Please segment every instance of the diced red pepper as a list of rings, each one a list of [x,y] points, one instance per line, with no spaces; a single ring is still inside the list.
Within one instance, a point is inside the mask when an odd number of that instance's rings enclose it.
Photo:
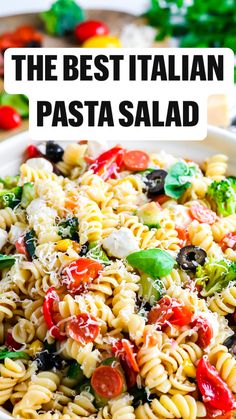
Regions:
[[[233,395],[227,384],[223,381],[215,367],[211,365],[209,361],[204,357],[200,359],[200,360],[197,366],[196,376],[198,387],[202,395],[203,401],[212,408],[220,410],[223,414],[229,412],[230,412],[236,408],[236,403]]]
[[[47,326],[50,331],[51,335],[55,338],[61,341],[65,339],[66,339],[65,333],[62,333],[57,323],[58,323],[58,309],[57,311],[58,304],[60,300],[59,296],[54,287],[50,287],[47,292],[45,298],[43,305],[43,312],[45,321]]]
[[[136,360],[137,349],[134,344],[133,344],[127,339],[123,339],[121,340],[117,340],[117,341],[113,343],[112,350],[115,355],[119,360],[124,371],[128,388],[132,388],[136,385],[137,375],[139,371],[139,367]]]
[[[100,176],[105,180],[106,180],[113,177],[121,168],[125,151],[121,146],[117,146],[101,154],[93,163],[90,167],[90,170],[93,170],[94,173]]]

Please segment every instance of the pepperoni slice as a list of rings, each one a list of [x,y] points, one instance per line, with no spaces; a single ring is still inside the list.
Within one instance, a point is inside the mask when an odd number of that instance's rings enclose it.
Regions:
[[[147,169],[150,160],[149,155],[145,152],[138,150],[133,150],[125,153],[123,160],[123,162],[125,166],[128,170],[134,171],[138,171]]]
[[[127,339],[123,339],[122,341],[124,350],[126,355],[127,360],[130,364],[132,368],[135,372],[139,372],[139,367],[136,360],[134,351],[133,350],[131,343]]]
[[[94,390],[98,395],[107,399],[111,399],[120,395],[122,391],[123,385],[122,377],[120,373],[117,369],[110,366],[101,366],[96,368],[92,376],[91,380],[91,384]]]
[[[213,224],[216,220],[217,216],[216,213],[209,209],[197,203],[194,203],[190,208],[190,213],[192,217],[201,223]]]
[[[99,331],[99,326],[97,321],[96,318],[91,315],[87,313],[81,313],[71,320],[68,326],[67,327],[67,334],[73,339],[80,343],[85,344],[89,343],[94,341],[98,335]]]

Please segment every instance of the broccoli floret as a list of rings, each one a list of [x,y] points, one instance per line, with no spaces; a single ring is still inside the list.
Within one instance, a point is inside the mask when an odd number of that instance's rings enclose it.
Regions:
[[[202,297],[210,296],[217,292],[221,292],[221,290],[228,286],[229,282],[236,282],[236,262],[231,262],[227,260],[223,259],[219,261],[215,260],[216,259],[212,259],[208,261],[202,266],[198,266],[196,271],[197,283],[203,287],[201,293]]]
[[[236,178],[230,177],[220,181],[214,181],[208,188],[207,195],[213,203],[215,205],[217,214],[220,215],[227,216],[236,213]]]

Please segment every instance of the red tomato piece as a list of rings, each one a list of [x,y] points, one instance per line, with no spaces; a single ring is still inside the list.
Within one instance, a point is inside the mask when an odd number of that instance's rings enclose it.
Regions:
[[[171,324],[179,326],[183,326],[188,325],[191,321],[193,313],[190,307],[179,305],[181,306],[174,307],[172,308],[173,312],[172,316],[169,321],[170,321]]]
[[[192,217],[201,223],[213,224],[216,220],[217,216],[216,213],[209,209],[197,203],[194,203],[190,208],[190,213]]]
[[[171,199],[170,197],[164,194],[163,194],[161,195],[160,195],[154,198],[155,199],[152,199],[160,205],[164,204],[166,202]]]
[[[224,413],[229,412],[236,408],[236,403],[233,395],[227,384],[223,381],[215,367],[211,365],[209,361],[204,357],[200,359],[200,360],[197,366],[196,376],[198,387],[202,395],[203,401],[213,408],[218,409]]]
[[[34,145],[33,144],[29,145],[26,149],[25,154],[25,158],[28,159],[32,158],[39,157],[41,154],[37,147]]]
[[[84,345],[95,340],[99,333],[99,325],[95,317],[87,313],[81,313],[71,320],[67,327],[67,332],[70,337],[80,343]]]
[[[103,22],[99,21],[92,20],[88,20],[79,24],[75,27],[75,37],[78,42],[83,43],[88,39],[95,36],[108,35],[109,33],[109,29]]]
[[[148,314],[148,324],[153,324],[158,323],[163,324],[170,319],[173,314],[172,305],[172,300],[169,296],[164,296],[163,298],[158,301],[157,305],[152,308]]]
[[[2,106],[0,106],[0,128],[6,130],[14,129],[15,128],[19,126],[20,126],[21,122],[22,122],[21,117],[17,111],[10,106],[4,105]]]
[[[226,234],[219,243],[219,244],[221,247],[223,252],[225,252],[227,248],[232,248],[230,249],[236,250],[236,232],[233,232]]]
[[[43,312],[45,321],[48,328],[49,329],[52,336],[59,340],[63,340],[66,338],[64,334],[63,335],[57,324],[56,319],[58,317],[58,313],[56,312],[55,308],[58,304],[60,299],[54,287],[50,287],[47,292],[44,300],[43,307]]]
[[[17,253],[27,255],[27,251],[25,246],[24,235],[23,235],[18,238],[18,239],[15,243],[15,248],[16,246]]]
[[[182,247],[186,246],[189,242],[189,236],[188,229],[186,228],[180,227],[176,227],[176,230],[178,234],[178,237],[181,241],[181,247]]]
[[[202,348],[204,349],[209,346],[210,343],[213,337],[213,331],[212,327],[208,321],[204,318],[200,316],[198,318],[194,319],[192,323],[191,324],[192,327],[196,327],[197,328],[198,336],[197,344]]]
[[[164,296],[158,303],[156,306],[152,308],[148,315],[148,323],[153,324],[157,323],[163,326],[168,322],[174,325],[181,326],[188,325],[191,321],[192,316],[192,312],[191,308],[183,305],[179,303],[173,298],[167,297],[169,296]]]
[[[90,284],[93,280],[97,278],[99,273],[104,267],[98,262],[94,260],[86,258],[80,258],[75,261],[71,262],[69,266],[64,271],[67,277],[66,279],[67,289],[74,293],[81,292],[79,291],[83,290],[85,284]]]
[[[123,386],[123,382],[121,374],[117,369],[110,366],[100,366],[94,370],[91,380],[91,384],[94,390],[98,395],[107,399],[111,399],[121,394]]]
[[[139,171],[147,169],[150,159],[149,155],[146,152],[138,150],[130,150],[132,151],[127,151],[124,155],[123,163],[128,170],[135,171]]]

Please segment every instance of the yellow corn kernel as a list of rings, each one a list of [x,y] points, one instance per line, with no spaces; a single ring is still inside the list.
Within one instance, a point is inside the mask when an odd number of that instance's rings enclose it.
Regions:
[[[66,252],[71,245],[72,243],[73,242],[69,239],[65,239],[58,241],[56,245],[56,250],[63,252]]]
[[[39,340],[37,340],[33,342],[30,346],[28,350],[28,352],[30,356],[34,356],[35,355],[43,350],[43,343]]]
[[[193,378],[197,377],[196,376],[196,369],[193,363],[189,360],[185,360],[183,363],[183,371],[186,375],[187,376]]]

